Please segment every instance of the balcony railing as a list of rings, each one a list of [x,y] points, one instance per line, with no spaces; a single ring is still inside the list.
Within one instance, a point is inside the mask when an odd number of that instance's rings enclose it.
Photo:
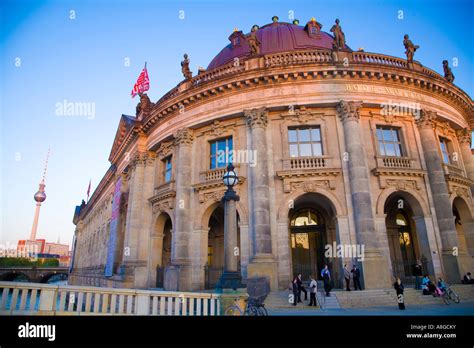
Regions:
[[[289,52],[265,55],[265,67],[270,67],[290,65],[297,64],[312,63],[323,62],[328,62],[332,61],[331,52],[329,51],[295,51],[293,52]]]
[[[292,157],[284,160],[284,169],[296,170],[303,169],[309,169],[328,168],[328,157]]]
[[[378,157],[377,159],[378,165],[378,167],[389,168],[412,168],[412,159],[407,157],[401,157],[388,156],[384,157]]]
[[[200,181],[202,182],[206,182],[218,180],[222,180],[223,176],[227,170],[226,166],[225,167],[213,169],[203,172],[200,173]]]
[[[454,165],[450,164],[444,164],[444,166],[445,174],[454,175],[456,175],[462,177],[466,177],[466,176],[463,170],[460,168]]]

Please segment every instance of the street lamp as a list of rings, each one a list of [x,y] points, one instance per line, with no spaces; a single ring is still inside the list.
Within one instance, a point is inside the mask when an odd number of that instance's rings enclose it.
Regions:
[[[229,163],[226,172],[223,176],[223,183],[228,187],[222,199],[224,206],[224,249],[225,253],[224,266],[224,271],[216,287],[222,289],[236,289],[243,286],[241,276],[238,270],[238,261],[240,253],[237,236],[237,220],[236,203],[240,198],[234,190],[233,188],[238,182],[238,177],[231,162]]]

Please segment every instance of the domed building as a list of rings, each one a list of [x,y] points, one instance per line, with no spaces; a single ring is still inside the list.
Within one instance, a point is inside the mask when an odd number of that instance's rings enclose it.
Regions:
[[[313,18],[304,25],[284,23],[274,17],[272,23],[261,27],[254,26],[248,34],[235,30],[229,37],[230,43],[196,76],[186,74],[186,78],[154,104],[142,93],[136,116],[122,115],[109,158],[111,165],[89,201],[76,209],[74,258],[70,284],[116,287],[153,288],[187,291],[212,289],[221,275],[224,265],[224,211],[221,200],[226,190],[222,178],[230,161],[234,164],[239,180],[234,188],[241,199],[236,203],[238,230],[237,244],[233,249],[243,281],[255,276],[266,276],[273,290],[286,288],[296,273],[319,276],[323,266],[328,265],[337,287],[343,287],[343,265],[358,265],[364,288],[389,287],[397,275],[407,283],[412,282],[414,265],[420,259],[424,272],[457,284],[465,272],[474,270],[474,209],[473,205],[474,161],[471,151],[471,130],[474,125],[473,100],[452,82],[448,69],[444,77],[415,60],[351,50],[338,23],[331,28],[332,35],[321,31],[322,25]]]

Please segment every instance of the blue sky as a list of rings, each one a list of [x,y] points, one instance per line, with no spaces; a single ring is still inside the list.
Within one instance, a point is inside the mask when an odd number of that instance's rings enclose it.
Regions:
[[[109,166],[108,157],[121,113],[134,115],[137,99],[130,99],[130,91],[146,60],[151,81],[150,98],[154,101],[182,80],[180,62],[185,52],[189,54],[193,73],[200,65],[205,67],[226,44],[234,26],[247,33],[253,24],[269,24],[273,15],[278,15],[281,21],[292,21],[287,18],[292,13],[302,24],[314,16],[328,31],[336,17],[340,19],[348,45],[354,49],[362,47],[367,51],[404,57],[403,34],[408,33],[413,42],[421,46],[415,57],[424,65],[442,73],[442,60],[457,58],[459,65],[453,68],[457,85],[472,96],[474,88],[472,59],[474,43],[472,20],[474,2],[470,1],[299,1],[128,1],[121,0],[42,1],[3,0],[0,5],[0,229],[0,243],[12,243],[29,236],[35,208],[33,197],[41,177],[46,153],[51,147],[51,154],[46,182],[47,201],[43,204],[39,224],[38,237],[70,243],[74,229],[72,221],[74,206],[84,198],[90,178],[94,189]],[[77,103],[91,103],[95,108],[95,117],[57,115],[57,104],[65,101]],[[399,19],[399,11],[403,11],[403,19]]]

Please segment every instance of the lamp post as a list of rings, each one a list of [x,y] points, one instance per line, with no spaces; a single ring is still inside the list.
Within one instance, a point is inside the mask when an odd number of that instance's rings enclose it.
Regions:
[[[217,285],[217,288],[226,289],[236,289],[243,286],[241,282],[242,278],[238,269],[238,260],[240,253],[240,251],[237,240],[237,222],[236,203],[240,198],[236,193],[233,188],[238,182],[238,177],[231,162],[228,164],[227,171],[223,177],[223,181],[227,188],[222,201],[224,204],[224,246],[225,256],[223,273]]]

